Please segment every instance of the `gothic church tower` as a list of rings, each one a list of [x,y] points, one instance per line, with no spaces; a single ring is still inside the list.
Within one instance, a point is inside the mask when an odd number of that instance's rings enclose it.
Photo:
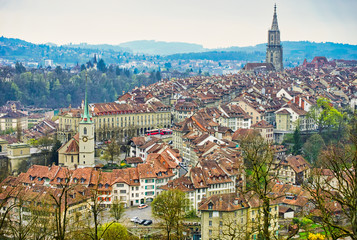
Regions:
[[[94,138],[94,122],[92,121],[92,117],[89,112],[87,98],[87,74],[86,77],[85,94],[84,111],[82,117],[82,119],[79,124],[79,166],[94,166],[94,153],[95,149]]]
[[[276,11],[276,4],[274,7],[274,12],[272,26],[270,30],[268,32],[268,41],[266,55],[266,63],[272,63],[275,68],[276,71],[282,71],[283,69],[283,50],[280,41],[280,32],[278,26],[277,16]]]

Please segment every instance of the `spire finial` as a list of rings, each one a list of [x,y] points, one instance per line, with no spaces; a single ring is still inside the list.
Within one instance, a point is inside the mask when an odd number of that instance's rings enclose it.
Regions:
[[[279,30],[278,27],[277,17],[276,8],[276,2],[274,5],[274,12],[272,25],[271,30]]]
[[[84,110],[83,115],[82,122],[85,122],[90,123],[91,121],[91,117],[89,113],[87,98],[87,70],[85,73],[85,93]]]

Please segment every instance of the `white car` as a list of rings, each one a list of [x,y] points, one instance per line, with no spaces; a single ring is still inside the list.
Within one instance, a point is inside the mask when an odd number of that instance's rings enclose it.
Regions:
[[[130,219],[130,221],[138,224],[142,224],[145,220],[143,220],[137,217],[133,217],[135,218]]]

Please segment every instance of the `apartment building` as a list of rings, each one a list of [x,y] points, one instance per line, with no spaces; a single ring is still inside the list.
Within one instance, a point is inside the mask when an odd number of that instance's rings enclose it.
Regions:
[[[169,107],[159,102],[155,102],[148,104],[124,103],[112,102],[110,103],[99,103],[89,104],[89,110],[93,118],[95,130],[95,140],[100,141],[120,136],[128,137],[130,135],[129,131],[133,131],[134,135],[144,135],[147,130],[158,128],[169,128],[171,125],[171,113]],[[59,116],[58,136],[60,141],[65,142],[67,141],[77,133],[79,124],[81,117],[82,109],[69,109],[65,111],[61,110]]]
[[[252,193],[248,193],[244,195],[235,193],[228,193],[224,194],[216,194],[201,201],[199,208],[201,212],[201,225],[202,239],[212,240],[215,239],[258,239],[258,225],[262,224],[263,220],[262,209],[262,204],[258,197]],[[269,230],[271,234],[277,237],[278,235],[278,218],[279,206],[275,203],[271,203],[269,210],[269,219],[270,225]]]

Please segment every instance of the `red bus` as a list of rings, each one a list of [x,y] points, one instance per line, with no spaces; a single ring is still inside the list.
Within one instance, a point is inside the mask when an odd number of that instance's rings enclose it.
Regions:
[[[170,135],[172,134],[172,130],[168,129],[151,129],[153,130],[148,130],[146,131],[146,135],[150,136],[151,135],[158,135],[156,134],[165,135]]]
[[[160,132],[161,135],[171,135],[173,133],[171,129],[161,129]]]
[[[159,134],[160,130],[158,129],[151,129],[153,130],[148,130],[146,131],[146,135],[150,136],[151,135],[155,135]]]

